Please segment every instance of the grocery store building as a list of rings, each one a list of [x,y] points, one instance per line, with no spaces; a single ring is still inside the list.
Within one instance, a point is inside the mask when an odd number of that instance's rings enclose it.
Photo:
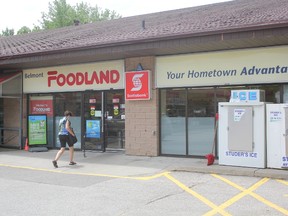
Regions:
[[[44,146],[52,149],[60,147],[57,137],[59,119],[67,109],[73,112],[72,124],[78,138],[75,148],[104,151],[108,149],[124,149],[127,155],[143,155],[154,156],[163,155],[203,157],[210,152],[214,141],[215,123],[215,116],[218,111],[218,103],[229,101],[231,89],[264,89],[266,102],[277,103],[288,103],[288,0],[238,0],[220,3],[149,14],[79,25],[15,36],[0,37],[0,125],[1,147],[23,148],[27,137],[30,147]],[[44,129],[36,125],[35,121],[46,121]],[[43,135],[38,133],[43,129]]]

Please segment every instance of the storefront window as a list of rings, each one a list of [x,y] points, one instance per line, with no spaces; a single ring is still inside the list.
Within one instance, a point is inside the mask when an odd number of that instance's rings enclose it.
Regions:
[[[284,85],[283,86],[283,103],[288,103],[288,84]]]
[[[55,99],[55,115],[58,116],[63,116],[65,110],[70,110],[74,115],[75,116],[80,116],[81,114],[81,93],[77,92],[76,93],[72,92],[74,93],[57,93],[54,95]]]
[[[51,148],[55,147],[53,146],[54,142],[53,125],[54,110],[53,105],[53,96],[49,94],[33,94],[35,95],[30,95],[29,100],[29,114],[38,115],[45,114],[47,117],[47,147]]]
[[[77,93],[72,92],[74,93],[57,93],[54,95],[55,101],[55,124],[56,134],[54,137],[56,142],[56,147],[60,147],[59,138],[58,140],[57,132],[59,121],[63,117],[65,110],[70,110],[73,114],[74,115],[70,118],[73,130],[78,138],[78,142],[73,146],[77,149],[81,148],[81,140],[80,138],[82,137],[81,130],[81,93],[77,92]]]
[[[265,91],[265,102],[276,103],[282,103],[281,98],[281,96],[280,85],[266,85],[264,86],[253,86],[253,89],[260,89]]]
[[[210,152],[211,152],[214,140],[215,130],[215,116],[218,111],[218,102],[229,102],[231,93],[231,90],[252,89],[259,89],[265,91],[265,98],[262,102],[279,103],[283,103],[283,100],[287,99],[287,86],[283,86],[283,96],[281,96],[281,85],[252,85],[250,86],[237,86],[204,88],[192,89],[183,88],[181,89],[166,89],[161,90],[161,154],[189,155],[194,156],[204,156]]]
[[[214,119],[215,114],[214,110],[214,89],[189,89],[188,92],[188,124],[188,154],[191,155],[203,156],[210,152],[213,144],[214,132]]]
[[[161,144],[162,142],[161,149],[161,154],[176,154],[181,155],[186,154],[186,138],[185,134],[186,134],[185,130],[186,100],[186,89],[177,89],[173,90],[162,90],[161,93]]]

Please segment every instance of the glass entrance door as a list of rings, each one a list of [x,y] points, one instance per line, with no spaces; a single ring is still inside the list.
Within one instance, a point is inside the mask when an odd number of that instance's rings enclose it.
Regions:
[[[93,91],[84,93],[84,103],[83,128],[85,136],[84,137],[84,144],[83,148],[86,150],[95,150],[106,151],[106,148],[117,149],[123,149],[125,146],[125,105],[124,90],[116,90],[114,91]]]
[[[85,92],[84,95],[84,117],[83,121],[84,125],[84,149],[87,150],[94,150],[105,151],[105,140],[103,134],[104,136],[104,124],[103,126],[104,120],[104,112],[103,114],[104,108],[104,102],[103,104],[104,98],[104,92],[92,91],[90,92]]]
[[[124,94],[123,90],[118,90],[116,91],[112,91],[106,92],[105,96],[105,138],[106,146],[107,148],[118,149],[123,149],[125,146],[125,101]]]

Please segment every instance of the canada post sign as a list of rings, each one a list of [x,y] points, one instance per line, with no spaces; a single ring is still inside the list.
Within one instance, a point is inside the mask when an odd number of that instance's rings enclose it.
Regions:
[[[114,61],[99,63],[84,64],[43,68],[36,69],[24,70],[23,75],[23,93],[54,92],[85,91],[86,90],[96,90],[119,89],[123,89],[124,80],[123,76],[124,68],[124,61],[118,60],[119,61]]]
[[[132,72],[125,72],[125,99],[128,100],[149,100],[150,98],[150,71],[134,71]]]

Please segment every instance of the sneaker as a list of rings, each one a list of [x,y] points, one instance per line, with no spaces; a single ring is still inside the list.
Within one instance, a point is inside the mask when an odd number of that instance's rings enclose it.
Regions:
[[[68,164],[71,165],[75,165],[77,163],[72,161]]]
[[[56,162],[55,160],[53,161],[52,162],[55,168],[58,168],[57,160]]]

